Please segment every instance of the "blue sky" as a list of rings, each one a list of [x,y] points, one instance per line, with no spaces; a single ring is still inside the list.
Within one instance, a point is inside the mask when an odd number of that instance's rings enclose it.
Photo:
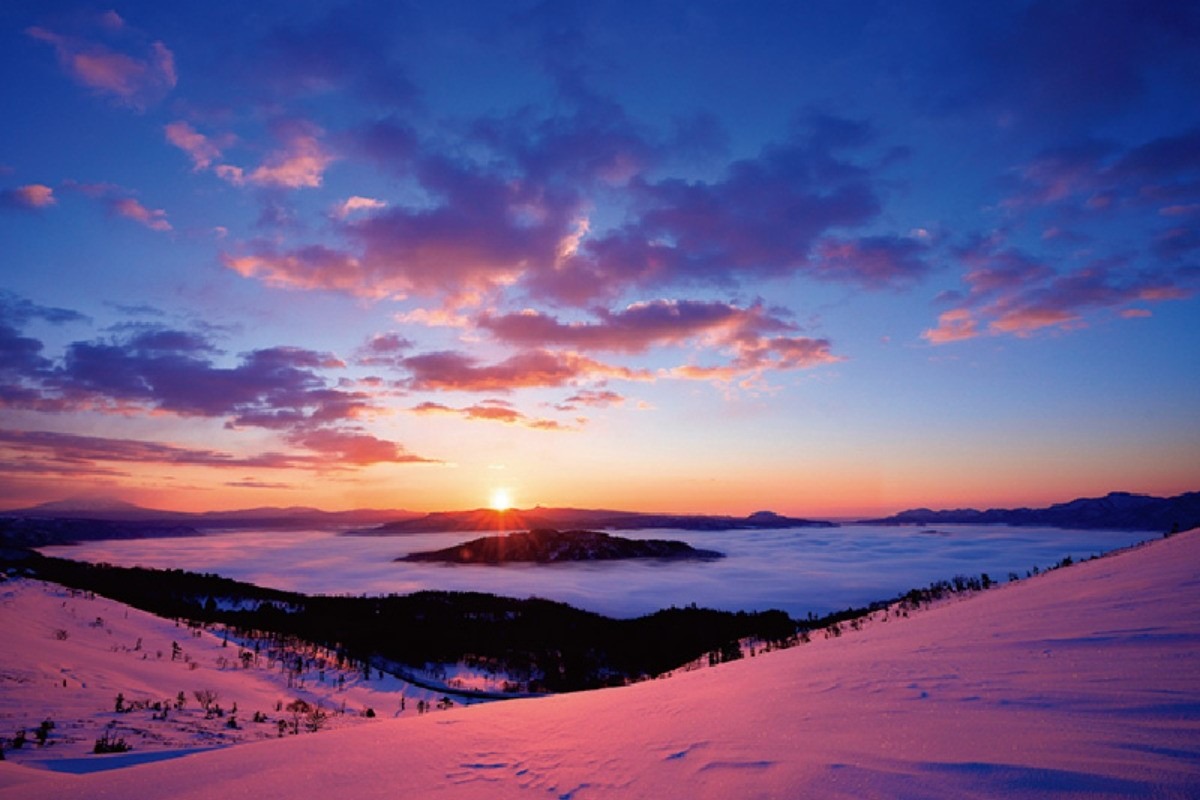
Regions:
[[[99,493],[177,509],[290,504],[440,508],[482,505],[500,487],[518,503],[746,513],[761,508],[808,514],[876,513],[910,506],[1036,504],[1118,489],[1168,494],[1196,488],[1200,472],[1200,351],[1195,293],[1200,279],[1200,12],[1187,3],[829,3],[73,3],[12,2],[0,10],[5,125],[0,131],[0,469],[6,506]]]

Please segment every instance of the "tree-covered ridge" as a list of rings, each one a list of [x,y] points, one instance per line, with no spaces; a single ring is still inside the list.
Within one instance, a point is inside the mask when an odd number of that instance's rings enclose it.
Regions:
[[[350,660],[368,664],[381,660],[420,667],[428,663],[486,663],[515,677],[524,691],[570,691],[616,685],[657,675],[714,653],[726,658],[740,657],[739,640],[754,639],[776,647],[794,640],[798,625],[782,611],[729,612],[691,607],[666,609],[637,619],[613,619],[540,598],[516,599],[481,593],[432,592],[376,597],[311,596],[265,588],[209,574],[85,563],[43,556],[30,550],[0,551],[0,566],[12,571],[96,593],[160,615],[227,625],[237,629],[295,636],[336,650]]]

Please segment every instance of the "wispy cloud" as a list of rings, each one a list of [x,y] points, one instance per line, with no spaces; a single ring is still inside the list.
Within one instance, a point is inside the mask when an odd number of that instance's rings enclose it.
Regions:
[[[377,199],[354,195],[336,204],[331,211],[336,218],[343,220],[356,213],[365,213],[386,208],[388,203]]]
[[[479,403],[464,407],[454,407],[431,401],[424,402],[409,409],[415,414],[441,414],[454,416],[469,420],[480,421],[490,421],[526,427],[537,430],[558,431],[575,430],[579,429],[552,419],[529,417],[505,401],[497,400],[485,400]],[[581,426],[584,422],[583,418],[577,418],[576,423]]]
[[[176,121],[166,125],[164,131],[167,141],[171,144],[187,153],[192,160],[194,169],[198,171],[207,169],[222,156],[223,148],[231,143],[232,137],[228,135],[215,140],[201,133],[186,121]]]
[[[401,363],[411,376],[403,382],[411,389],[437,390],[506,392],[521,388],[564,386],[578,382],[614,378],[629,380],[651,380],[651,371],[606,364],[576,353],[531,350],[519,353],[495,364],[483,364],[475,357],[457,351],[446,351],[422,354],[405,358]]]
[[[160,41],[146,42],[145,37],[128,25],[113,11],[91,19],[89,24],[84,24],[78,35],[61,33],[45,27],[36,26],[26,29],[26,35],[53,46],[60,66],[67,75],[80,84],[120,105],[141,111],[160,101],[176,86],[177,80],[174,53]],[[113,19],[122,21],[115,25]]]
[[[110,207],[114,213],[135,221],[152,230],[165,232],[173,229],[167,218],[166,211],[162,209],[150,209],[141,204],[136,198],[128,197],[111,199]]]
[[[173,230],[164,209],[153,209],[146,206],[136,197],[134,190],[111,183],[82,183],[72,180],[63,182],[63,189],[78,193],[97,201],[112,214],[132,220],[152,230],[166,232]]]

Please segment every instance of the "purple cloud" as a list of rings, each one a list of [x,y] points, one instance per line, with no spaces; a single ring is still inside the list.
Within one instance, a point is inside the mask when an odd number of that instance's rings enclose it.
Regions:
[[[72,311],[42,307],[7,295],[0,295],[0,374],[4,379],[0,400],[6,407],[49,410],[77,409],[156,412],[221,419],[231,428],[250,426],[280,431],[286,441],[309,452],[283,456],[276,454],[231,462],[242,466],[304,466],[325,468],[335,463],[359,466],[380,462],[403,463],[426,461],[393,442],[379,439],[347,424],[380,410],[371,393],[331,385],[322,372],[345,368],[345,363],[332,354],[293,347],[265,348],[242,354],[234,367],[220,366],[213,360],[222,353],[200,333],[143,325],[133,326],[106,340],[71,342],[59,364],[43,356],[41,341],[22,335],[16,326],[34,317],[63,322],[81,318]],[[223,465],[230,461],[223,454],[202,457],[191,452],[189,463]]]
[[[1070,330],[1086,326],[1089,313],[1106,310],[1127,318],[1150,315],[1146,309],[1134,305],[1186,298],[1193,293],[1187,272],[1137,271],[1121,261],[1096,261],[1066,273],[1059,273],[1012,248],[1001,249],[993,243],[979,243],[960,254],[971,267],[964,277],[969,291],[945,297],[956,305],[939,316],[938,324],[921,335],[932,344],[941,344],[973,338],[986,334],[1028,336],[1046,329]]]
[[[596,322],[561,323],[555,316],[533,311],[496,316],[484,313],[477,321],[478,326],[502,342],[524,347],[563,346],[589,350],[641,353],[654,346],[682,343],[700,336],[707,336],[727,342],[737,338],[769,331],[791,330],[793,326],[766,313],[760,305],[743,308],[720,302],[659,300],[634,304],[621,311],[595,310]]]
[[[379,122],[348,136],[346,148],[388,164],[414,181],[426,197],[410,206],[376,198],[370,215],[335,218],[333,229],[345,243],[282,247],[272,241],[247,242],[223,255],[224,264],[239,273],[281,287],[334,290],[377,299],[412,295],[442,297],[452,307],[478,304],[484,296],[516,284],[533,298],[584,306],[629,290],[674,286],[735,286],[748,279],[806,273],[818,279],[875,287],[908,283],[925,272],[922,246],[914,240],[830,234],[875,220],[881,207],[874,167],[863,166],[847,154],[874,142],[872,130],[865,123],[811,114],[802,120],[793,139],[732,163],[715,180],[658,179],[653,171],[665,159],[666,146],[632,124],[617,105],[592,96],[574,106],[576,112],[549,118],[531,117],[527,112],[473,124],[460,151],[450,157],[394,122]],[[625,205],[625,220],[593,232],[589,208],[601,196]]]

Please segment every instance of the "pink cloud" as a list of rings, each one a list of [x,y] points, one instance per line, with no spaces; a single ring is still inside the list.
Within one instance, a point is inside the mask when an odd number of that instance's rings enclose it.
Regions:
[[[190,124],[184,121],[177,121],[167,124],[164,129],[166,138],[168,142],[187,153],[192,160],[194,170],[204,170],[210,167],[222,154],[222,148],[220,144],[194,129]]]
[[[633,304],[620,311],[612,312],[602,309],[595,311],[597,321],[564,323],[551,315],[532,311],[496,316],[484,313],[477,321],[478,326],[505,343],[527,347],[559,345],[591,350],[640,353],[654,346],[680,344],[698,338],[706,338],[722,343],[730,343],[740,338],[791,329],[791,325],[768,314],[760,304],[744,308],[721,302],[678,300],[657,300]]]
[[[46,208],[55,205],[57,201],[52,187],[41,184],[30,184],[13,189],[0,191],[0,204],[10,207],[34,210]]]
[[[989,323],[989,329],[994,332],[1014,334],[1018,336],[1027,336],[1043,328],[1054,327],[1065,329],[1081,326],[1081,316],[1063,308],[1029,307],[1027,308],[1018,308],[1005,312]]]
[[[830,231],[852,229],[876,219],[881,206],[872,169],[855,164],[843,154],[870,139],[866,126],[842,120],[810,119],[811,131],[732,163],[713,180],[652,179],[645,172],[661,155],[618,118],[598,127],[583,118],[544,122],[523,118],[480,121],[471,134],[481,156],[426,151],[424,143],[389,126],[388,146],[379,149],[371,136],[345,144],[401,172],[423,192],[420,203],[383,208],[370,204],[370,214],[356,215],[350,206],[335,207],[332,215],[343,243],[327,247],[318,265],[308,249],[255,244],[255,268],[243,261],[239,271],[297,288],[338,290],[366,297],[397,296],[441,297],[447,309],[460,310],[513,285],[533,299],[583,307],[628,291],[678,285],[734,286],[747,279],[800,274],[874,288],[907,283],[925,272],[924,243],[912,238],[830,236]],[[227,180],[292,186],[313,185],[327,161],[312,133],[294,138],[291,150],[255,170],[229,171]],[[609,191],[618,172],[629,207],[628,219],[616,226],[596,231],[589,216],[593,193]],[[304,161],[304,148],[313,150],[307,168],[292,168]],[[824,259],[815,246],[825,239]]]
[[[939,314],[937,327],[924,332],[921,337],[933,344],[942,344],[974,338],[979,335],[978,323],[973,319],[969,310],[965,309],[955,309]]]
[[[386,208],[387,203],[377,199],[355,195],[350,197],[334,206],[332,212],[333,216],[339,219],[345,219],[353,214],[373,211]]]
[[[619,406],[624,404],[626,398],[613,390],[589,390],[585,389],[577,392],[554,407],[561,411],[574,411],[579,405],[594,407]]]
[[[730,360],[720,367],[683,366],[665,371],[668,375],[685,378],[729,380],[775,370],[803,369],[839,361],[827,339],[788,335],[796,326],[768,313],[759,303],[746,308],[718,302],[661,300],[631,305],[619,312],[596,310],[596,322],[562,323],[553,316],[531,311],[501,316],[482,315],[478,325],[503,342],[526,347],[565,346],[586,350],[640,353],[656,346],[693,344],[726,352]]]
[[[314,188],[322,185],[324,172],[336,158],[324,149],[314,132],[294,133],[281,149],[270,154],[261,165],[244,176],[239,173],[235,182],[242,180],[253,184],[286,188]]]
[[[369,274],[360,260],[346,253],[320,245],[301,247],[285,253],[274,252],[268,244],[254,246],[252,252],[240,255],[222,254],[221,258],[224,265],[245,277],[257,278],[274,287],[301,289],[323,289],[343,291],[352,294],[379,299],[398,293],[400,288],[369,281]]]
[[[613,378],[629,380],[652,380],[652,375],[647,371],[605,364],[575,353],[554,352],[543,350],[534,350],[517,354],[498,363],[489,365],[480,364],[477,359],[458,352],[446,351],[413,356],[403,360],[402,365],[412,375],[406,382],[410,388],[423,390],[490,391],[505,392],[520,388],[563,386],[580,381]]]
[[[379,463],[429,463],[427,459],[407,453],[401,446],[361,433],[321,430],[289,438],[310,452],[271,452],[243,455],[218,450],[182,446],[170,443],[70,434],[46,431],[0,430],[0,450],[21,459],[21,472],[35,471],[68,474],[116,474],[104,464],[147,463],[225,469],[298,469],[324,471],[366,466]]]
[[[101,95],[108,96],[121,105],[141,111],[159,101],[175,87],[177,80],[174,55],[161,41],[155,41],[146,46],[133,41],[139,38],[127,29],[126,24],[114,25],[109,17],[99,19],[101,31],[119,40],[128,49],[123,52],[103,43],[82,37],[61,34],[43,27],[30,27],[25,31],[30,37],[53,46],[61,68],[75,81]]]
[[[112,200],[110,206],[114,213],[133,220],[153,230],[165,232],[173,230],[166,218],[166,212],[161,209],[149,209],[134,198],[125,197]]]
[[[63,188],[76,192],[101,203],[109,212],[135,221],[153,230],[167,232],[173,229],[169,221],[165,210],[148,208],[135,198],[133,190],[115,184],[105,183],[95,183],[85,184],[69,180],[63,182]]]
[[[849,283],[857,283],[870,288],[908,285],[927,272],[927,266],[923,259],[928,248],[920,238],[877,236],[852,239],[829,237],[822,240],[816,246],[812,273],[815,277]]]
[[[295,432],[288,437],[291,442],[311,450],[336,463],[363,466],[380,463],[429,463],[431,460],[408,453],[401,445],[360,432],[323,428]]]

